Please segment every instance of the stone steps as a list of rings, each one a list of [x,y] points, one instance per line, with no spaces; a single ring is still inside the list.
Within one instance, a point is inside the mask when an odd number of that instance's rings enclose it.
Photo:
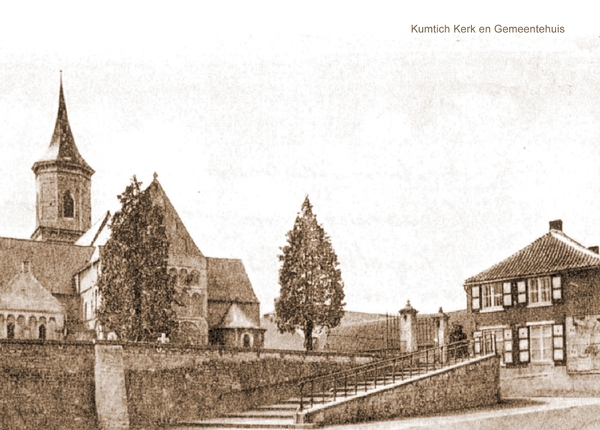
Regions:
[[[231,413],[223,417],[204,420],[186,422],[179,423],[171,428],[180,430],[238,428],[255,429],[306,429],[315,428],[314,424],[295,424],[295,416],[299,409],[301,398],[293,397],[271,405],[261,406],[255,409],[243,412]],[[411,370],[404,369],[395,373],[395,382],[394,375],[390,372],[385,375],[378,375],[376,382],[374,376],[363,381],[359,380],[357,388],[352,382],[352,376],[349,377],[346,389],[338,385],[335,389],[335,399],[333,388],[322,392],[316,392],[312,400],[312,406],[326,404],[335,400],[339,401],[345,397],[349,399],[353,398],[355,394],[360,394],[410,378],[434,370],[433,366],[420,366]],[[310,397],[303,397],[302,402],[305,408],[310,407],[311,403]],[[319,389],[319,384],[315,384],[315,390]]]
[[[250,417],[224,417],[199,421],[183,422],[169,428],[178,430],[207,429],[239,428],[246,429],[311,429],[317,427],[312,424],[294,424],[293,418],[286,418],[288,419],[278,418]]]
[[[266,409],[262,408],[244,412],[232,413],[227,414],[226,417],[235,418],[285,418],[294,418],[297,409],[292,410]]]

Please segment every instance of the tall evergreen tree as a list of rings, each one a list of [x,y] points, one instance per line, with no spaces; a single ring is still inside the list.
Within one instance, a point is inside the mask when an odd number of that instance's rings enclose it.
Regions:
[[[282,264],[279,272],[280,296],[276,303],[277,326],[281,333],[293,331],[299,329],[303,331],[305,338],[304,346],[308,350],[313,350],[312,335],[315,328],[332,328],[338,326],[343,315],[344,299],[343,283],[336,254],[330,240],[312,212],[312,206],[307,195],[295,221],[293,229],[287,233],[287,245],[281,248],[282,254],[278,256]]]
[[[141,184],[134,175],[131,183],[119,197],[122,207],[113,217],[111,223],[111,236],[101,251],[101,272],[98,282],[101,298],[101,305],[98,311],[98,319],[105,333],[115,332],[120,339],[132,341],[154,341],[163,333],[170,334],[176,326],[175,314],[172,308],[175,294],[175,285],[168,275],[167,269],[169,245],[164,224],[164,215],[161,207],[153,203],[149,191],[141,189]]]

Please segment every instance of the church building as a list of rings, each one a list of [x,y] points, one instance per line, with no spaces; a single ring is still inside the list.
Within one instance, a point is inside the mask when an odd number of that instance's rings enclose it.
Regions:
[[[94,171],[78,151],[69,122],[61,78],[57,119],[49,147],[41,158],[32,167],[36,183],[36,227],[30,239],[0,238],[0,338],[47,339],[86,339],[107,337],[95,318],[102,299],[97,286],[97,279],[102,267],[103,246],[110,237],[111,214],[107,212],[92,226],[91,185]],[[165,218],[164,222],[169,242],[169,273],[176,281],[179,306],[174,304],[178,322],[178,331],[171,335],[173,341],[190,344],[205,345],[209,343],[224,347],[254,348],[264,346],[264,331],[260,326],[260,305],[241,260],[205,257],[197,246],[181,220],[155,174],[148,188],[153,201],[163,209]]]

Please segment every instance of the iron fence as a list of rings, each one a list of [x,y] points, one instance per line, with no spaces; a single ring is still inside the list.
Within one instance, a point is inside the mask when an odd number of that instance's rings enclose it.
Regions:
[[[316,404],[321,404],[341,398],[345,398],[375,388],[443,368],[481,356],[496,354],[494,334],[490,334],[476,340],[459,342],[443,346],[434,347],[374,362],[347,370],[302,380],[299,384],[300,412],[307,407],[311,408]]]

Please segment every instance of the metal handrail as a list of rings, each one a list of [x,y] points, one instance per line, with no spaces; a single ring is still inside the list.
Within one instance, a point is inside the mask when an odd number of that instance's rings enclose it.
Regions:
[[[299,382],[300,402],[300,411],[304,410],[306,402],[312,407],[316,403],[324,403],[328,400],[335,400],[355,395],[360,391],[366,392],[370,388],[374,388],[401,380],[456,364],[478,356],[496,354],[495,336],[490,334],[475,340],[458,342],[447,345],[430,348],[362,365],[346,370],[304,379]]]

